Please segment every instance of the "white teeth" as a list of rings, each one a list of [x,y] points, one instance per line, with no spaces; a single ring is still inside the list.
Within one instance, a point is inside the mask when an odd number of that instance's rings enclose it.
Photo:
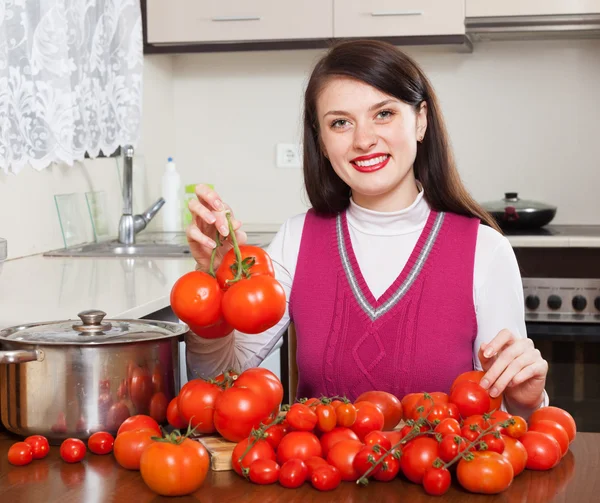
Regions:
[[[360,167],[366,167],[375,165],[380,163],[386,160],[388,156],[386,155],[385,155],[362,161],[355,161],[355,164],[359,166]]]

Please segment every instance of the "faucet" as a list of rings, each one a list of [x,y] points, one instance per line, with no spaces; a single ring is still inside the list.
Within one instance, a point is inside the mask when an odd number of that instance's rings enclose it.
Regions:
[[[132,173],[134,149],[132,145],[125,145],[124,150],[123,177],[123,213],[120,219],[118,233],[118,241],[123,244],[132,246],[135,242],[135,235],[144,229],[164,204],[165,200],[161,197],[149,208],[143,214],[133,215],[132,202]]]

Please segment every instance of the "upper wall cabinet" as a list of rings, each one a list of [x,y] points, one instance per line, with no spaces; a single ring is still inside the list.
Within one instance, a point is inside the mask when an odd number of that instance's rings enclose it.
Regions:
[[[334,0],[334,16],[333,31],[335,37],[392,37],[446,35],[458,35],[465,34],[465,0]]]
[[[289,40],[318,39],[331,38],[333,34],[333,6],[331,0],[227,0],[146,0],[147,30],[147,44],[183,44],[229,42]]]
[[[595,14],[600,13],[600,0],[466,0],[466,13],[467,17],[498,17],[521,16],[557,15]]]

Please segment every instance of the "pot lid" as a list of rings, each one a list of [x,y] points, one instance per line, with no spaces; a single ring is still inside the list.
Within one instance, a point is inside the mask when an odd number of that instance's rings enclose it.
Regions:
[[[68,320],[28,324],[0,330],[0,340],[33,344],[54,345],[84,345],[121,344],[163,339],[178,336],[188,331],[187,325],[178,323],[146,320],[105,320],[106,313],[99,310],[89,310],[78,313],[80,320]]]
[[[482,203],[482,205],[487,211],[494,212],[505,212],[506,207],[511,207],[523,212],[535,212],[545,210],[556,210],[555,206],[550,205],[540,202],[518,198],[518,192],[506,192],[504,198],[500,200]]]

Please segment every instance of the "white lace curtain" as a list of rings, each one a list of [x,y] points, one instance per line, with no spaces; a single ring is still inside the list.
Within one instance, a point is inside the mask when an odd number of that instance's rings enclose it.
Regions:
[[[139,0],[0,0],[0,170],[16,173],[26,165],[40,170],[55,162],[73,163],[84,158],[86,152],[93,158],[101,152],[109,156],[121,145],[136,144],[140,133],[142,97],[142,73],[143,61],[141,16]]]

